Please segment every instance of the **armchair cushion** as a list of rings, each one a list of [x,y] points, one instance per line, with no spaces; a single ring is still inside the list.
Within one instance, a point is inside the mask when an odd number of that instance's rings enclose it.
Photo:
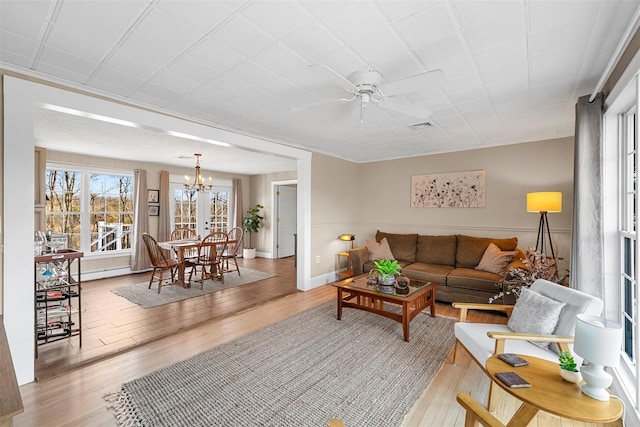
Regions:
[[[508,322],[508,327],[515,332],[535,334],[552,334],[556,329],[560,315],[565,306],[564,302],[557,301],[527,288],[523,287],[519,298],[516,303],[512,314]],[[548,348],[549,342],[535,342],[533,343],[543,348]]]

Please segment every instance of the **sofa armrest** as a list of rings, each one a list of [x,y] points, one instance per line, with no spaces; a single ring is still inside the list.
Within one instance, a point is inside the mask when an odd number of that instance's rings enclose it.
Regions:
[[[574,337],[570,336],[546,334],[534,334],[510,332],[503,332],[491,331],[486,334],[491,338],[496,340],[494,354],[499,354],[504,353],[505,340],[517,340],[535,342],[550,342],[557,343],[561,351],[566,351],[570,352],[568,345],[569,344],[574,342]]]
[[[459,319],[460,322],[466,322],[467,314],[469,309],[479,310],[496,311],[502,311],[506,313],[510,316],[514,306],[512,305],[493,304],[483,303],[469,303],[453,302],[452,307],[460,310],[460,314]]]
[[[363,274],[363,267],[365,263],[369,260],[369,253],[367,247],[358,247],[360,248],[355,248],[348,251],[350,255],[351,263],[351,268],[354,275],[359,275]]]

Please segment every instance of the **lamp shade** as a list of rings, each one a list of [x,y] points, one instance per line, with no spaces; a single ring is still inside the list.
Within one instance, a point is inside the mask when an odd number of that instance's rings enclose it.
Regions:
[[[562,192],[534,192],[527,194],[527,212],[562,212]]]
[[[351,241],[355,240],[355,235],[351,234],[342,234],[339,236],[339,240],[346,241]]]
[[[623,332],[622,326],[605,318],[591,315],[581,314],[576,316],[576,324],[574,342],[574,351],[588,362],[599,365],[606,366],[616,366],[620,356],[620,350]]]

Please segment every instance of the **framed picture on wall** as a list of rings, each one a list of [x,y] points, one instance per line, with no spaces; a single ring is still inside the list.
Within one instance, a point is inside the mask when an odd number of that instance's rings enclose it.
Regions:
[[[157,205],[149,205],[148,208],[149,216],[159,216],[159,206]]]
[[[148,203],[159,203],[159,190],[148,190]]]

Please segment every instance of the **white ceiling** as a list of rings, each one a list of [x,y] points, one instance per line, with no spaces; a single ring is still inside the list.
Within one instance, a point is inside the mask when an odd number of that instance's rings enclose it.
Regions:
[[[172,1],[168,0],[136,1],[0,1],[0,66],[34,75],[203,122],[357,162],[363,162],[525,142],[574,135],[574,104],[579,96],[591,94],[640,4],[637,0],[383,1]],[[359,126],[338,104],[323,104],[321,108],[298,108],[347,95],[322,74],[309,68],[310,64],[325,64],[344,76],[371,67],[382,74],[383,84],[434,69],[443,69],[447,81],[437,89],[420,89],[395,98],[430,109],[433,127],[418,130],[407,126],[422,120],[370,106],[365,109],[365,123]],[[95,143],[90,152],[102,156],[118,147],[113,124],[99,124],[111,138],[100,141],[82,134],[91,120],[48,111],[40,114],[52,123],[40,127],[44,139],[60,141],[57,149],[72,150]],[[189,142],[159,144],[142,130],[140,140],[128,138],[128,150],[133,142],[147,158],[150,147],[160,159],[192,155],[198,147]],[[249,161],[248,153],[230,153],[226,166]],[[255,163],[262,166],[276,159],[272,156]]]

